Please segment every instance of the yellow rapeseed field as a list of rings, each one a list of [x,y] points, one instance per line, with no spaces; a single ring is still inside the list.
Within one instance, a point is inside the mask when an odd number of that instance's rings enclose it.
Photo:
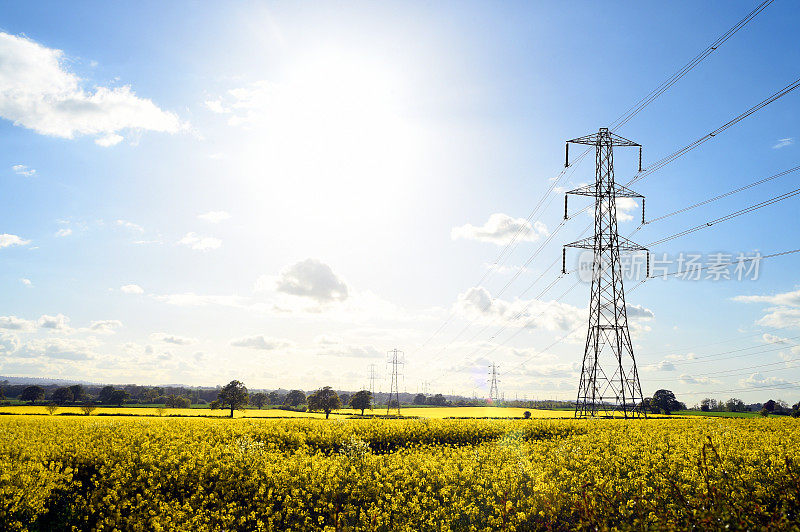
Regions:
[[[231,419],[147,417],[53,416],[0,416],[0,530],[331,530],[409,531],[432,530],[715,529],[797,529],[800,491],[800,425],[796,419],[656,419],[636,421],[610,420],[463,420]]]

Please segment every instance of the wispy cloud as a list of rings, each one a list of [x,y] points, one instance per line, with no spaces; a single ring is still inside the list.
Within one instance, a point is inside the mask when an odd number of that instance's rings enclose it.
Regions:
[[[139,285],[133,284],[128,284],[120,287],[120,291],[126,294],[143,294],[144,290]]]
[[[36,174],[36,170],[28,167],[28,166],[22,164],[12,165],[12,169],[17,175],[21,175],[27,177],[32,177]]]
[[[13,246],[23,246],[29,244],[31,240],[25,240],[16,235],[3,233],[5,234],[0,234],[0,248],[3,248]]]
[[[116,220],[116,224],[121,227],[128,229],[132,231],[141,233],[144,232],[144,228],[140,225],[127,220],[120,219]]]
[[[794,144],[794,139],[790,137],[785,138],[779,139],[775,145],[773,145],[773,149],[780,149],[790,145]]]
[[[182,239],[177,242],[179,245],[183,245],[195,250],[206,251],[217,249],[221,246],[222,242],[220,239],[214,237],[200,236],[193,232],[188,232]]]
[[[505,245],[516,237],[517,241],[535,241],[548,234],[547,227],[542,223],[537,221],[532,224],[523,218],[514,218],[502,213],[496,213],[491,215],[485,224],[481,226],[476,226],[469,224],[452,228],[451,233],[451,239],[467,239],[493,243],[499,245]]]

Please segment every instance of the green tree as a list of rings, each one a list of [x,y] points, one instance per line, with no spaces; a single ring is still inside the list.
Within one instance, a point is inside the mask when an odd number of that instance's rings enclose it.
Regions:
[[[262,392],[259,392],[252,395],[250,403],[254,405],[260,410],[268,401],[268,395]]]
[[[100,391],[98,395],[98,402],[102,404],[110,404],[111,395],[115,390],[114,386],[108,385],[103,387]]]
[[[651,400],[652,409],[659,411],[667,415],[674,411],[684,409],[686,406],[679,402],[672,391],[663,389],[655,391]]]
[[[327,420],[332,410],[336,410],[341,408],[341,402],[337,393],[330,386],[326,386],[310,394],[307,399],[308,407],[309,411],[324,411]]]
[[[82,401],[85,397],[86,393],[82,385],[78,384],[69,386],[69,389],[72,393],[72,401]]]
[[[45,406],[45,407],[49,414],[52,415],[57,411],[58,407],[55,403],[50,403]]]
[[[742,400],[735,398],[730,398],[725,404],[725,409],[730,412],[743,412],[746,410],[746,406]]]
[[[367,390],[362,390],[357,392],[350,398],[349,405],[354,409],[361,410],[361,414],[363,417],[365,409],[371,409],[372,405],[373,397],[371,392]]]
[[[283,402],[284,405],[294,407],[299,406],[306,403],[306,396],[304,392],[300,390],[291,390],[286,396]]]
[[[86,402],[80,407],[84,414],[88,416],[89,415],[97,408],[94,404],[90,402]]]
[[[431,397],[427,400],[430,405],[439,406],[445,406],[447,405],[447,401],[445,397],[441,394],[435,394],[435,395]]]
[[[35,385],[25,387],[20,395],[20,400],[24,401],[33,402],[44,399],[45,395],[45,390],[41,386]]]
[[[116,406],[121,407],[130,396],[130,395],[126,390],[117,389],[112,392],[109,396],[108,401],[111,404],[118,405]]]
[[[273,405],[279,405],[283,404],[284,396],[276,391],[271,391],[268,395],[268,404]]]
[[[241,409],[248,404],[248,393],[247,389],[243,383],[237,380],[233,380],[221,389],[218,395],[218,399],[222,408],[226,407],[226,406],[230,408],[230,417],[233,418],[235,409]]]
[[[414,396],[413,403],[415,405],[425,405],[426,403],[426,397],[424,394],[420,393]]]
[[[70,402],[74,400],[74,396],[72,390],[67,387],[61,387],[54,391],[51,398],[53,402],[57,403],[61,405]]]

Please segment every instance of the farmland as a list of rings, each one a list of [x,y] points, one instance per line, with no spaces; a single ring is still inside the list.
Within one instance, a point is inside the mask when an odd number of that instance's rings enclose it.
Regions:
[[[710,527],[791,529],[800,509],[800,425],[794,418],[734,419],[715,418],[623,420],[480,420],[415,419],[411,420],[231,419],[148,417],[50,416],[0,416],[0,528],[8,530],[75,528],[83,530],[303,530],[563,530],[587,526],[647,529]]]

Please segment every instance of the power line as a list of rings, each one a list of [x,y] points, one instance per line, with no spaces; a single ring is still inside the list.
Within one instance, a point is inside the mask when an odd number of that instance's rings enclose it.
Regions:
[[[791,191],[737,211],[724,216],[690,228],[647,244],[647,247],[659,245],[680,237],[702,230],[722,222],[756,211],[760,209],[790,198],[800,194],[800,187]]]
[[[651,277],[647,280],[689,273],[693,273],[705,270],[711,268],[720,268],[726,266],[755,261],[759,261],[771,258],[793,254],[800,252],[800,249],[795,249],[766,255],[760,255],[752,257],[746,257],[739,260],[704,266],[701,267],[665,273],[656,277]]]
[[[759,386],[755,385],[750,387],[734,389],[721,390],[711,391],[689,392],[682,393],[682,395],[708,395],[725,393],[744,392],[756,390],[763,390],[770,389],[785,390],[794,388],[800,384],[800,381],[795,381],[793,382],[779,383],[772,385]]]
[[[770,104],[788,94],[800,86],[800,79],[797,79],[775,93],[745,111],[711,132],[667,156],[657,161],[643,170],[637,173],[626,185],[627,186],[643,179],[670,163],[686,154],[721,133]]]
[[[702,51],[690,61],[628,110],[608,128],[612,130],[620,128],[643,109],[667,90],[723,44],[732,37],[757,15],[773,2],[773,0],[765,0],[721,36]],[[613,125],[618,121],[618,125]]]
[[[642,225],[647,225],[688,211],[698,207],[703,206],[743,191],[768,182],[787,175],[796,171],[800,170],[800,166],[796,166],[792,168],[766,178],[754,182],[719,195],[683,208],[660,216],[647,221]]]

